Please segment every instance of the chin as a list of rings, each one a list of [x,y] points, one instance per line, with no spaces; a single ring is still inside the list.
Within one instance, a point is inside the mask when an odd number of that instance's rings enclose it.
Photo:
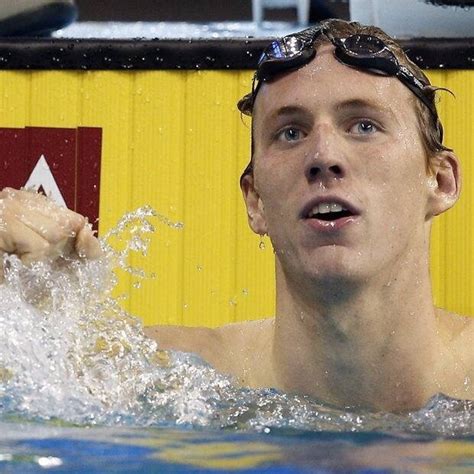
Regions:
[[[364,267],[368,266],[366,265],[362,258],[363,253],[349,247],[343,246],[330,245],[314,249],[305,255],[301,255],[302,266],[307,268],[316,275],[325,276],[338,276],[345,277],[355,276],[364,272]]]
[[[296,251],[291,252],[285,251],[275,252],[277,259],[277,265],[282,269],[284,274],[292,279],[292,275],[299,281],[312,282],[309,284],[322,284],[336,282],[341,285],[348,284],[352,284],[367,280],[373,272],[375,265],[371,265],[363,256],[367,257],[367,253],[346,245],[328,245],[309,248],[302,246]]]
[[[286,281],[292,281],[295,288],[306,293],[312,293],[317,292],[323,297],[326,295],[331,298],[337,297],[343,300],[345,295],[350,295],[367,280],[368,274],[361,269],[342,261],[307,261],[297,267],[293,265],[291,268],[286,267],[283,272],[286,276]]]
[[[346,268],[342,269],[331,268],[329,269],[320,269],[316,272],[308,272],[306,278],[311,281],[316,285],[320,287],[326,287],[331,288],[338,287],[340,288],[349,287],[360,284],[360,282],[364,281],[364,277],[356,272],[350,271]]]

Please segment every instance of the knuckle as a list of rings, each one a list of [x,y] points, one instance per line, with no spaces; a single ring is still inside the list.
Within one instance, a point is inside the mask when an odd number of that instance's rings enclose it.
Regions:
[[[6,187],[2,189],[2,194],[5,194],[6,196],[13,195],[16,193],[16,190],[10,187]]]
[[[24,255],[28,255],[31,259],[35,260],[39,260],[49,253],[51,248],[51,244],[46,241],[41,240],[41,241],[32,242],[32,241],[25,242],[21,247],[21,253]]]

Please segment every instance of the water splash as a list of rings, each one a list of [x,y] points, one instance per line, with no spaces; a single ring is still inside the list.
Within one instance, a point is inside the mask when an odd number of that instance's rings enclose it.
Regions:
[[[323,405],[307,397],[284,394],[271,389],[257,390],[239,388],[230,377],[223,376],[199,359],[189,354],[161,351],[154,342],[144,336],[141,321],[128,315],[110,295],[117,281],[111,269],[118,266],[138,276],[145,275],[138,269],[128,266],[127,260],[131,252],[146,254],[149,233],[154,231],[150,218],[179,229],[183,225],[172,223],[149,208],[143,208],[125,216],[102,242],[105,257],[97,261],[70,260],[57,263],[41,262],[27,268],[14,256],[3,257],[7,271],[5,282],[0,289],[0,421],[14,419],[51,420],[82,425],[113,425],[158,426],[182,425],[268,432],[275,428],[339,431],[383,431],[427,433],[433,435],[454,436],[474,434],[474,407],[472,402],[459,401],[438,395],[423,409],[403,416],[385,413],[350,412]]]

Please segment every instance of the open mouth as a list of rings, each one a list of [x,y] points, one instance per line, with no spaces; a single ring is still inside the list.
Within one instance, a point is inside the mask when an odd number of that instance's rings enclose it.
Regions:
[[[316,219],[324,221],[335,221],[342,218],[347,217],[353,216],[355,214],[338,203],[320,203],[312,208],[307,214],[306,218],[311,219]]]

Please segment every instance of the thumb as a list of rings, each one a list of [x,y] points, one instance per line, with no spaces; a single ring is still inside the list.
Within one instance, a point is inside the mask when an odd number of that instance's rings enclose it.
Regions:
[[[89,225],[85,225],[79,232],[76,238],[75,245],[75,250],[79,257],[83,258],[94,259],[100,258],[103,254],[100,244],[99,240],[95,237],[93,231]]]

